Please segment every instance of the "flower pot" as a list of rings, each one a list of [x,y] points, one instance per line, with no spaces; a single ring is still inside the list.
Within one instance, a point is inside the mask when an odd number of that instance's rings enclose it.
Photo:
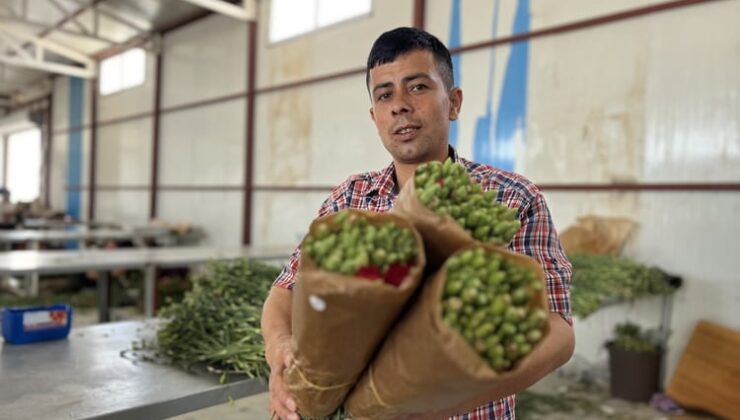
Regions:
[[[662,349],[656,352],[635,352],[622,349],[610,343],[607,346],[609,353],[610,384],[612,397],[637,402],[648,402],[654,393],[659,390],[659,376],[661,360],[663,353]]]

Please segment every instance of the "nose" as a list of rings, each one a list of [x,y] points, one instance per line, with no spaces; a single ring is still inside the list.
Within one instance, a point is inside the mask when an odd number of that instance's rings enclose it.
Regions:
[[[393,96],[393,101],[392,105],[391,110],[394,116],[399,115],[406,114],[412,112],[413,108],[406,93],[402,92]]]

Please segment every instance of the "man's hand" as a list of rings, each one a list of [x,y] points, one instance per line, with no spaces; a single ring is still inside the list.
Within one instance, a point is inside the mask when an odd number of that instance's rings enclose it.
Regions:
[[[270,410],[271,414],[282,420],[299,420],[299,416],[296,412],[296,403],[290,396],[286,390],[283,378],[284,371],[293,364],[293,355],[290,345],[290,336],[283,337],[266,351],[266,357],[271,370],[269,381],[270,401]]]
[[[270,411],[273,418],[277,417],[282,420],[299,420],[296,410],[296,403],[290,396],[285,388],[283,377],[284,372],[293,362],[293,355],[291,345],[291,312],[292,292],[288,289],[273,287],[265,302],[263,309],[261,326],[265,343],[266,355],[266,360],[271,370],[269,381],[270,399]]]

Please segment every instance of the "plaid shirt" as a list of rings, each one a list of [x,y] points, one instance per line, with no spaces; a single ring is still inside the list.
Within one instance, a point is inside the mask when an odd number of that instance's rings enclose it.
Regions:
[[[454,160],[464,165],[471,177],[482,186],[484,191],[494,190],[498,192],[496,200],[512,208],[518,208],[522,227],[508,246],[510,250],[531,256],[541,263],[546,275],[549,307],[552,312],[559,313],[568,323],[572,325],[569,291],[571,275],[571,265],[563,251],[548,208],[542,195],[536,185],[519,175],[459,158],[450,146],[450,153]],[[334,189],[319,210],[319,217],[347,208],[356,208],[385,213],[391,209],[398,194],[393,163],[381,171],[369,172],[352,176]],[[494,420],[515,418],[515,394],[480,407],[469,413],[450,418],[456,420]],[[288,263],[272,285],[289,289],[293,287],[300,260],[300,245],[291,256]]]

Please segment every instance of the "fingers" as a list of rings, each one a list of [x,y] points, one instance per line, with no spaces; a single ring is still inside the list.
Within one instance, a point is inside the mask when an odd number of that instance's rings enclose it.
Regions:
[[[296,411],[297,407],[295,401],[289,394],[285,386],[283,379],[284,371],[292,365],[294,360],[289,339],[274,346],[271,359],[275,362],[271,368],[271,372],[269,381],[270,397],[270,408],[272,416],[284,420],[301,420]]]
[[[280,420],[300,420],[300,419],[296,412],[297,407],[295,401],[290,397],[285,388],[282,378],[282,372],[275,372],[270,375],[269,387],[270,389],[270,402],[271,412],[275,413]]]

